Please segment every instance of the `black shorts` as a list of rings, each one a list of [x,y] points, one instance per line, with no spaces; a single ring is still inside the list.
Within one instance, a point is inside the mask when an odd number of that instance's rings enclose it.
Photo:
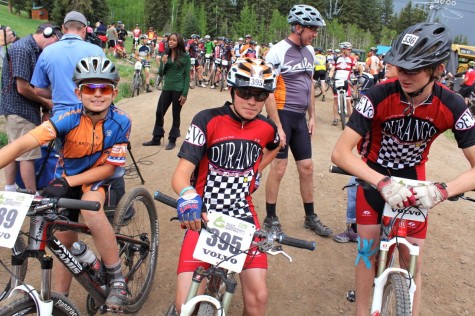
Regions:
[[[283,148],[281,148],[276,158],[279,159],[287,159],[289,147],[294,157],[295,161],[298,161],[312,158],[311,140],[307,124],[306,113],[300,113],[284,110],[278,110],[279,117],[284,131],[286,135],[286,139],[287,145]]]
[[[316,81],[320,80],[323,81],[326,79],[326,70],[316,70],[318,71],[314,71],[313,78]]]
[[[464,98],[469,98],[471,92],[474,91],[475,91],[474,86],[461,85],[460,89],[458,93]]]
[[[116,43],[116,40],[108,40],[108,48],[112,48],[115,47]]]

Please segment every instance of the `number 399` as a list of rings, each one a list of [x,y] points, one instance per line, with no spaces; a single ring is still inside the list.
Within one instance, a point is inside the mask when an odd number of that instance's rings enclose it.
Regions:
[[[1,208],[0,209],[0,226],[2,226],[5,228],[10,228],[14,225],[18,212],[17,210],[13,209],[8,210],[8,209],[3,207]]]

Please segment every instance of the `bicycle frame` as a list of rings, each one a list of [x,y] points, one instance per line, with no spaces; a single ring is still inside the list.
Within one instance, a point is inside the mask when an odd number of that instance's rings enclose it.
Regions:
[[[47,219],[43,216],[35,216],[31,218],[28,239],[28,246],[26,250],[20,254],[11,256],[15,258],[12,264],[14,273],[21,267],[22,260],[26,260],[30,257],[37,258],[42,263],[41,294],[42,302],[46,302],[50,300],[51,286],[51,276],[52,262],[46,265],[44,260],[51,259],[45,252],[46,246],[55,256],[69,271],[95,301],[100,306],[104,305],[107,297],[108,289],[108,282],[102,284],[94,279],[87,273],[85,269],[70,252],[53,234],[54,230],[58,229],[78,232],[84,234],[91,235],[89,228],[84,224],[62,220],[56,220],[52,221]],[[116,239],[119,244],[125,242],[132,243],[140,247],[148,248],[149,244],[147,242],[122,235],[116,233]],[[140,260],[131,270],[129,274],[124,276],[126,280],[136,271],[141,262]],[[19,284],[15,284],[16,290]]]

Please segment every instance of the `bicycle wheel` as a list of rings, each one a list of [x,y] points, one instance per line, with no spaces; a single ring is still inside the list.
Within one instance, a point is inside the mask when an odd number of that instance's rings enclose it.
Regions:
[[[339,93],[338,98],[338,109],[341,122],[342,131],[345,127],[346,123],[346,93]]]
[[[10,292],[11,286],[12,277],[9,272],[4,269],[0,269],[0,301],[6,298]],[[22,253],[26,248],[26,244],[23,238],[23,236],[19,235],[11,252],[16,253]],[[28,260],[25,259],[22,264],[20,272],[19,279],[22,283],[24,281],[27,271],[28,264]],[[11,264],[11,260],[4,263],[10,271],[12,267]]]
[[[217,315],[217,311],[216,307],[212,304],[208,302],[201,302],[198,309],[197,316],[213,316]]]
[[[316,98],[322,95],[323,93],[323,92],[320,80],[317,80],[314,84],[315,96]]]
[[[37,314],[37,310],[35,302],[27,293],[22,293],[7,299],[1,303],[0,310],[0,316],[23,315]],[[51,294],[51,298],[53,301],[53,308],[52,315],[57,316],[61,316],[80,315],[80,311],[70,299],[62,295],[52,292]]]
[[[155,88],[158,90],[160,90],[160,86],[162,82],[163,79],[162,78],[160,75],[157,75],[155,82]]]
[[[133,98],[135,94],[138,96],[140,92],[140,88],[141,82],[142,80],[139,72],[135,72],[132,83],[132,96]]]
[[[210,68],[210,61],[211,60],[207,59],[204,65],[204,69],[203,76],[208,76]]]
[[[383,293],[382,302],[381,315],[408,316],[412,315],[411,310],[410,297],[409,292],[406,281],[402,275],[398,273],[391,273],[388,277]]]
[[[146,301],[152,287],[158,255],[158,241],[159,226],[154,201],[149,192],[144,187],[136,187],[126,193],[121,199],[116,209],[113,224],[114,229],[116,234],[123,235],[137,239],[147,243],[149,247],[141,246],[138,244],[118,239],[119,255],[122,262],[122,271],[127,283],[130,303],[127,307],[127,311],[132,313],[138,311]]]
[[[216,68],[214,68],[211,72],[209,80],[209,83],[210,87],[215,85],[215,81],[214,83],[216,74]]]

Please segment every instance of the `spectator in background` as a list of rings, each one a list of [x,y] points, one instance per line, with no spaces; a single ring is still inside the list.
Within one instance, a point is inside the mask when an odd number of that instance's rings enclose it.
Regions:
[[[180,120],[181,110],[186,101],[189,88],[191,63],[189,55],[186,53],[184,40],[181,34],[172,33],[168,41],[170,52],[169,54],[165,54],[160,58],[159,75],[164,78],[164,82],[161,95],[158,101],[156,113],[156,119],[152,135],[154,136],[150,141],[143,143],[143,146],[159,146],[165,133],[164,128],[164,117],[170,105],[172,104],[172,112],[173,120],[168,139],[169,141],[165,150],[170,150],[176,147],[176,140],[180,135]]]
[[[37,95],[45,98],[52,99],[53,105],[53,112],[58,111],[66,111],[72,106],[77,104],[78,100],[74,92],[76,86],[72,79],[77,62],[83,58],[93,55],[106,57],[101,48],[91,43],[85,42],[87,19],[80,13],[75,11],[71,11],[64,17],[63,30],[64,34],[60,41],[47,47],[40,56],[34,70],[31,82]]]
[[[240,50],[241,56],[242,54],[246,49],[250,47],[250,43],[252,39],[252,36],[249,34],[248,33],[245,37],[245,43],[241,46]]]
[[[378,81],[380,69],[380,60],[376,55],[377,49],[373,47],[372,46],[369,52],[368,51],[368,56],[366,60],[366,65],[365,70],[372,75],[373,75],[375,83],[379,82]]]
[[[24,37],[14,43],[8,47],[8,56],[5,60],[2,70],[2,86],[6,88],[2,90],[3,97],[0,106],[0,114],[5,116],[8,141],[10,143],[32,130],[42,122],[41,112],[45,113],[44,120],[49,119],[49,113],[53,106],[51,100],[36,95],[33,88],[29,83],[33,73],[39,54],[45,47],[58,41],[63,35],[60,28],[45,22],[38,27],[35,34]],[[36,176],[34,163],[35,159],[41,158],[41,149],[38,147],[18,157],[4,168],[5,172],[5,191],[16,191],[15,179],[17,172],[17,162],[19,160],[20,172],[25,188],[32,192],[36,192]]]
[[[128,35],[126,28],[125,30],[125,25],[120,21],[118,21],[117,24],[117,28],[118,40],[122,40],[125,46],[125,42]]]
[[[118,38],[118,34],[116,28],[115,22],[112,22],[112,23],[109,28],[108,28],[106,33],[108,40],[108,49],[110,54],[113,54],[114,50],[115,45],[116,46]]]
[[[107,40],[107,26],[100,20],[96,23],[96,27],[95,32],[97,36],[101,41],[102,45],[101,46],[105,54],[106,50]]]

